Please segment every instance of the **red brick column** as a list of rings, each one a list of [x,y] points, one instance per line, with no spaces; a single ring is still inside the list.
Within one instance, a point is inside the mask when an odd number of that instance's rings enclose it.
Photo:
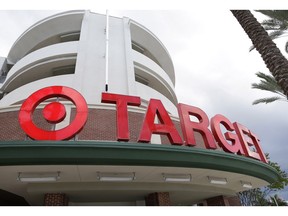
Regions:
[[[169,206],[171,205],[170,200],[169,193],[167,192],[154,192],[156,193],[149,194],[145,199],[146,202],[146,206]]]
[[[227,198],[223,196],[216,196],[218,197],[213,197],[206,200],[207,202],[207,206],[229,206],[229,203]]]
[[[60,193],[47,193],[46,195],[45,193],[44,202],[44,206],[67,206],[68,204],[68,196],[67,198],[66,194]]]
[[[233,196],[235,197],[229,197],[227,198],[229,203],[229,206],[242,206],[240,200],[238,196]]]

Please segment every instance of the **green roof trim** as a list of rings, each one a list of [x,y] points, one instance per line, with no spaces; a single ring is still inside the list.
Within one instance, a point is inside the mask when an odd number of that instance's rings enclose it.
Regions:
[[[21,165],[105,165],[150,166],[178,167],[211,169],[237,173],[253,176],[264,180],[271,183],[277,180],[279,176],[276,170],[269,165],[260,161],[250,158],[221,151],[196,148],[184,146],[163,145],[136,143],[116,142],[94,141],[0,141],[0,166]]]

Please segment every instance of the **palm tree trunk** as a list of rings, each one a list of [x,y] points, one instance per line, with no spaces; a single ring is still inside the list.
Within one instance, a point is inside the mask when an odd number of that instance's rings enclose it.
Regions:
[[[282,54],[274,42],[269,38],[268,34],[257,20],[249,10],[231,10],[232,14],[235,16],[239,23],[242,27],[251,40],[255,48],[259,52],[267,67],[275,78],[277,82],[283,90],[288,99],[288,61]]]

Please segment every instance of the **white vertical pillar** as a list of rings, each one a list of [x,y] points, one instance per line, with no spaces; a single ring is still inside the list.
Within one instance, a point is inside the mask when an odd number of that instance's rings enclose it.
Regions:
[[[106,10],[106,32],[105,30],[106,34],[106,44],[105,61],[105,91],[108,92],[108,86],[109,82],[108,84],[109,78],[109,12],[110,11]]]

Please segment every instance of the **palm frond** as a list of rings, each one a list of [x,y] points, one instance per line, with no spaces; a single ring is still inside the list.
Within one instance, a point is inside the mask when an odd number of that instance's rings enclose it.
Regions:
[[[264,90],[279,94],[279,95],[284,96],[283,90],[282,89],[278,84],[275,79],[272,75],[268,75],[264,73],[260,72],[257,72],[256,75],[259,79],[260,77],[260,83],[254,83],[252,84],[252,88],[257,89]]]
[[[283,92],[282,88],[279,86],[275,79],[272,75],[268,75],[262,72],[257,72],[256,75],[259,79],[260,77],[260,82],[258,83],[252,83],[252,88],[255,89],[263,90],[267,91],[280,95],[280,96],[269,97],[256,100],[251,104],[255,105],[261,103],[270,103],[279,100],[287,101],[288,102],[287,98]]]
[[[266,80],[268,82],[275,82],[276,84],[276,82],[275,78],[271,75],[267,74],[264,73],[259,71],[259,72],[256,73],[256,75],[258,78]]]
[[[267,20],[263,20],[261,23],[261,24],[265,30],[277,30],[281,29],[282,23],[282,22],[276,19],[271,19]]]
[[[280,93],[271,86],[261,83],[252,83],[252,87],[253,89],[257,89],[267,91],[274,93],[279,94],[282,96],[282,95],[281,91]]]
[[[271,103],[278,100],[284,100],[282,99],[284,98],[280,97],[275,96],[277,97],[272,97],[266,98],[258,99],[252,102],[254,103],[251,104],[255,105],[260,103],[264,103],[266,104]]]
[[[256,10],[256,12],[259,12],[273,19],[276,19],[282,21],[287,21],[288,19],[288,11],[286,10]]]
[[[269,33],[269,37],[273,40],[278,38],[284,34],[285,32],[286,34],[285,30],[277,30],[273,31]]]

